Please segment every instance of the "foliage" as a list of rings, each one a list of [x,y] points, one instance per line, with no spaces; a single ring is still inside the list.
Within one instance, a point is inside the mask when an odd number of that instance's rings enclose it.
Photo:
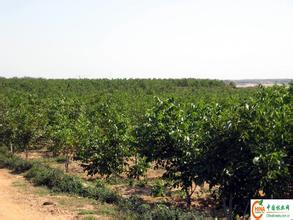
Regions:
[[[97,188],[101,188],[105,187],[105,184],[101,179],[97,179],[95,182],[96,189]]]
[[[145,157],[140,157],[139,154],[135,156],[134,163],[133,165],[129,167],[128,173],[128,177],[131,178],[140,180],[138,179],[141,177],[145,177],[147,171],[150,167],[150,163],[147,161]]]
[[[64,174],[62,171],[50,168],[43,165],[37,164],[30,169],[26,175],[26,179],[27,178],[37,185],[42,185],[46,186],[54,191],[59,192],[63,192],[76,194],[80,194],[82,190],[82,185],[81,180],[77,179],[79,178],[69,176]]]
[[[258,93],[255,97],[239,101],[231,100],[223,104],[213,102],[208,104],[199,102],[195,105],[191,105],[185,112],[172,98],[162,101],[158,99],[153,108],[147,113],[143,124],[137,128],[137,144],[141,149],[141,154],[145,156],[150,160],[156,161],[158,165],[164,167],[166,171],[164,177],[171,179],[175,186],[181,186],[186,192],[187,202],[190,206],[193,184],[200,184],[206,181],[212,186],[220,186],[219,193],[228,218],[237,213],[242,214],[248,211],[249,199],[260,195],[259,193],[261,189],[268,198],[280,198],[289,197],[292,185],[292,150],[292,94],[287,87],[274,87],[272,88],[259,88]]]
[[[41,101],[37,99],[35,95],[28,94],[24,96],[20,96],[17,94],[13,94],[11,98],[6,100],[7,104],[4,108],[2,108],[3,113],[0,124],[1,124],[0,129],[1,138],[3,143],[10,146],[12,153],[15,151],[25,151],[27,158],[28,151],[32,146],[43,134],[43,128],[45,124],[45,120],[43,116],[44,112],[44,108],[40,107],[42,105]]]
[[[189,129],[190,123],[185,113],[173,99],[168,99],[164,101],[157,98],[156,104],[146,115],[145,122],[139,127],[138,127],[136,132],[137,146],[140,146],[142,155],[147,157],[150,161],[156,161],[157,165],[162,167],[166,170],[164,177],[172,180],[175,187],[182,187],[186,193],[188,207],[191,205],[191,199],[194,189],[192,189],[194,183],[198,182],[196,170],[192,168],[196,168],[195,164],[199,150],[197,144],[196,146],[197,141],[192,141],[195,134],[189,133]]]
[[[68,166],[70,161],[77,153],[79,148],[80,148],[85,144],[85,140],[88,130],[89,123],[86,117],[85,109],[83,105],[76,100],[72,99],[67,99],[63,98],[52,103],[48,112],[48,117],[49,119],[47,127],[48,127],[48,132],[54,144],[53,147],[53,151],[57,154],[62,153],[66,157],[65,164],[65,169],[68,173]]]
[[[126,171],[130,178],[138,178],[144,176],[151,162],[165,169],[164,178],[169,179],[173,186],[185,190],[187,206],[192,205],[192,196],[195,186],[207,182],[211,187],[215,186],[219,187],[218,203],[222,203],[228,217],[246,212],[249,199],[260,195],[261,190],[267,198],[292,198],[293,157],[292,138],[293,128],[292,83],[288,86],[275,86],[270,88],[238,89],[234,85],[219,81],[187,79],[173,80],[137,80],[50,80],[25,78],[21,79],[8,79],[0,78],[0,144],[13,152],[26,152],[26,156],[31,149],[44,147],[54,154],[65,158],[66,171],[70,160],[77,159],[82,161],[85,169],[89,175],[101,174],[109,179],[114,178]],[[66,175],[62,172],[43,165],[20,160],[0,148],[0,166],[8,167],[16,172],[27,172],[27,177],[37,184],[45,185],[56,191],[67,192],[99,199],[106,202],[124,205],[125,200],[99,183],[96,187],[84,187],[80,179]],[[134,205],[138,213],[146,213],[146,218],[156,219],[165,216],[180,219],[183,214],[164,206],[152,207],[152,211],[145,211],[149,208],[144,204],[136,205],[130,198],[129,203]],[[161,194],[162,188],[159,183],[153,190]],[[153,95],[161,97],[153,99]],[[134,164],[129,161],[134,159]]]
[[[248,213],[249,199],[260,196],[259,191],[263,190],[267,198],[286,198],[285,192],[290,192],[290,175],[289,171],[290,163],[286,158],[288,158],[288,152],[292,143],[292,139],[290,134],[290,130],[292,131],[292,98],[285,87],[279,87],[277,88],[260,88],[258,94],[255,99],[250,99],[233,105],[228,108],[220,107],[215,114],[210,117],[206,124],[206,134],[204,140],[204,147],[205,151],[202,158],[203,169],[204,173],[202,175],[206,181],[210,183],[210,186],[220,185],[220,197],[223,201],[224,207],[229,206],[227,214],[230,215],[237,213],[242,214]],[[205,161],[209,161],[208,165]]]
[[[158,179],[152,187],[152,195],[156,197],[163,196],[165,196],[166,192],[166,188],[163,182],[164,181],[159,180]]]
[[[92,125],[91,135],[87,145],[80,156],[83,162],[83,166],[88,175],[94,175],[97,173],[104,175],[108,177],[112,174],[117,174],[122,173],[125,169],[126,164],[127,166],[126,160],[131,154],[130,149],[128,143],[128,138],[127,121],[122,117],[124,116],[120,114],[111,106],[107,104],[103,104],[98,107],[98,111],[95,112],[95,116],[96,120]]]

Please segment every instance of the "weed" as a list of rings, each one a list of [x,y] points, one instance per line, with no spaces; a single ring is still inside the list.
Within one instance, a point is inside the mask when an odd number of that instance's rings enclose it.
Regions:
[[[92,210],[80,210],[78,214],[79,215],[89,215],[96,214],[96,211]]]
[[[156,197],[165,196],[166,190],[166,188],[162,180],[159,180],[153,185],[152,190],[152,195]]]

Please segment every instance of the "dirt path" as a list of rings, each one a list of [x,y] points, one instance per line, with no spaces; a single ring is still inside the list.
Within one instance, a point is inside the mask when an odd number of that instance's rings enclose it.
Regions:
[[[48,205],[44,205],[44,202],[48,202],[46,198],[37,196],[33,194],[27,193],[23,193],[12,184],[15,182],[23,179],[23,177],[18,175],[12,175],[8,170],[4,169],[0,169],[0,219],[3,220],[51,220],[56,219],[60,220],[69,219],[75,219],[73,215],[57,208],[56,204],[53,203]]]

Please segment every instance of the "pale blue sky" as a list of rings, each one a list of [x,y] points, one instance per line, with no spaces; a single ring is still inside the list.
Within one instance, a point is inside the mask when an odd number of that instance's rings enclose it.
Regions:
[[[99,78],[179,78],[184,77],[229,79],[252,78],[293,78],[293,0],[136,0],[0,0],[0,76],[10,77],[15,76],[25,76],[55,78],[72,78],[76,77]]]

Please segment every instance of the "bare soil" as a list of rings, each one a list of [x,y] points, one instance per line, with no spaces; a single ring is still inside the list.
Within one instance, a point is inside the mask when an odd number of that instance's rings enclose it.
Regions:
[[[58,208],[54,202],[49,200],[45,197],[37,197],[36,195],[32,194],[23,193],[13,185],[14,182],[24,178],[22,176],[16,175],[11,174],[8,170],[4,169],[0,169],[0,219],[11,220],[20,220],[18,219],[27,220],[53,220],[57,220],[74,219],[74,216],[72,214]]]

